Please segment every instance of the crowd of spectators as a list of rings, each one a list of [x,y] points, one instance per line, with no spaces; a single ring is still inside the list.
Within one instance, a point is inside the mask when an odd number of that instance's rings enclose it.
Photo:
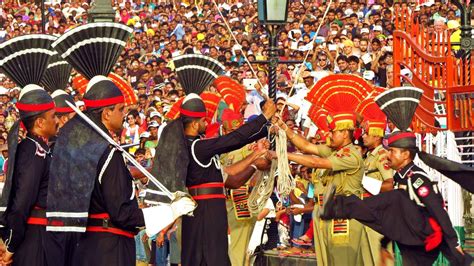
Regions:
[[[250,61],[268,59],[268,35],[258,21],[256,1],[222,0],[210,1],[117,0],[111,1],[116,12],[116,21],[134,28],[132,36],[113,71],[130,82],[138,95],[138,104],[127,112],[123,133],[115,139],[123,144],[140,144],[129,149],[144,166],[150,166],[157,145],[165,114],[176,100],[184,94],[178,81],[172,61],[173,57],[187,53],[198,53],[210,56],[222,62],[228,75],[244,84],[255,84],[246,80],[259,79],[264,86],[252,85],[247,86],[247,98],[249,106],[259,104],[267,92],[268,74],[266,65],[253,63],[255,77],[243,57],[244,53]],[[448,30],[459,33],[459,22],[460,12],[455,5],[437,0],[433,2],[420,3],[414,0],[391,3],[385,0],[352,1],[348,0],[325,1],[311,0],[307,1],[290,1],[288,12],[288,22],[278,36],[278,48],[280,59],[302,61],[309,51],[300,79],[294,80],[299,64],[278,64],[277,105],[281,108],[287,103],[286,123],[310,137],[315,133],[306,114],[309,107],[299,94],[287,95],[293,85],[297,92],[309,89],[320,78],[330,73],[348,73],[360,76],[379,87],[391,87],[393,79],[393,52],[394,10],[398,8],[409,9],[418,21],[432,31]],[[31,1],[4,0],[0,5],[0,42],[16,36],[42,32],[40,3]],[[58,36],[70,29],[87,22],[91,5],[87,1],[72,0],[59,2],[45,2],[45,33]],[[0,80],[0,167],[7,156],[6,142],[8,130],[19,117],[14,105],[18,98],[20,89],[2,74]],[[309,183],[308,169],[294,165],[293,170],[298,179],[300,193],[307,196]],[[299,210],[293,208],[287,213],[292,216],[305,213],[310,213],[310,209]],[[72,86],[66,90],[73,94],[80,106],[81,97]],[[298,238],[306,230],[302,229],[289,235]],[[249,108],[247,116],[258,113],[259,108]],[[327,16],[323,18],[327,8]]]

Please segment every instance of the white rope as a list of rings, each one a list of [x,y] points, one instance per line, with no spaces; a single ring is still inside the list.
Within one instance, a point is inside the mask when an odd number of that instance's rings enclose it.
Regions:
[[[278,159],[278,174],[277,191],[283,198],[288,197],[292,190],[294,189],[295,185],[294,179],[291,173],[288,160],[287,149],[287,137],[285,131],[280,128],[277,133],[276,142],[276,149],[275,151],[277,155]]]
[[[276,144],[276,153],[279,160],[273,160],[269,172],[263,172],[261,177],[258,180],[248,199],[248,205],[249,209],[253,214],[257,214],[261,212],[274,189],[275,176],[278,176],[277,188],[277,192],[280,196],[282,198],[288,197],[291,192],[295,187],[295,183],[289,167],[287,152],[287,140],[285,130],[279,129],[275,140]]]
[[[259,177],[255,186],[249,196],[248,201],[248,206],[250,211],[254,214],[259,214],[265,205],[267,200],[269,199],[273,191],[275,178],[274,178],[277,167],[277,163],[276,160],[273,160],[271,166],[270,171],[260,172],[260,179]]]

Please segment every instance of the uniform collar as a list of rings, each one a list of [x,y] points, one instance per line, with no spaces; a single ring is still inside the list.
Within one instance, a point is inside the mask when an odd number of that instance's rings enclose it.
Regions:
[[[49,150],[48,141],[48,139],[37,135],[32,133],[28,133],[26,137],[31,139],[40,145],[42,145],[40,146],[46,150],[46,151]]]
[[[337,150],[335,151],[339,151],[345,148],[351,148],[349,147],[353,144],[351,143],[349,143],[345,145],[335,149]]]
[[[378,156],[376,155],[380,152],[379,151],[383,149],[383,145],[382,144],[378,146],[371,151],[370,150],[369,155],[374,156]]]
[[[405,177],[410,171],[411,173],[411,169],[414,167],[414,163],[413,161],[411,162],[401,169],[399,170],[397,170],[397,172],[403,180],[404,177],[405,179]]]

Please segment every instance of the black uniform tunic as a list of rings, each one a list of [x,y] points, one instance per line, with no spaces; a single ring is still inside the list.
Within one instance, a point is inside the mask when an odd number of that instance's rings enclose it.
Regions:
[[[412,162],[394,175],[395,187],[393,191],[385,192],[367,199],[361,200],[355,196],[345,197],[337,196],[335,202],[336,218],[353,218],[377,231],[386,237],[383,242],[391,240],[396,241],[402,254],[404,265],[431,265],[437,258],[441,251],[453,265],[463,265],[466,261],[456,249],[458,245],[458,240],[448,215],[443,206],[443,199],[438,190],[437,186],[431,182],[424,171]],[[434,232],[429,220],[430,218],[434,219],[440,227],[442,234],[441,243],[434,249],[426,252],[425,245],[427,240]]]
[[[30,134],[18,145],[16,155],[15,162],[14,168],[11,193],[6,212],[7,230],[7,238],[5,241],[8,251],[14,253],[13,260],[13,265],[47,265],[43,242],[46,233],[44,225],[34,225],[26,224],[32,210],[36,207],[38,209],[45,209],[48,183],[49,167],[51,156],[48,145],[42,138]]]
[[[215,198],[217,199],[198,200],[198,207],[193,211],[194,217],[183,216],[182,225],[182,265],[186,266],[190,265],[194,266],[198,265],[221,266],[230,265],[230,261],[228,255],[228,240],[227,235],[228,229],[225,199]],[[267,136],[266,124],[267,120],[262,114],[257,119],[243,126],[229,134],[216,138],[200,140],[193,138],[188,139],[189,156],[190,160],[188,167],[186,182],[186,186],[189,187],[212,182],[223,182],[222,174],[220,168],[219,159],[214,156],[238,149],[247,144]]]
[[[116,151],[111,155],[112,148],[108,147],[102,156],[98,164],[97,175],[92,193],[89,214],[109,213],[110,218],[109,225],[130,232],[136,233],[137,227],[144,226],[144,221],[143,212],[139,209],[135,194],[132,177],[128,169],[120,152]],[[111,265],[118,266],[122,265],[130,266],[135,265],[135,245],[134,238],[132,238],[107,232],[92,232],[88,231],[82,234],[74,256],[74,265]]]

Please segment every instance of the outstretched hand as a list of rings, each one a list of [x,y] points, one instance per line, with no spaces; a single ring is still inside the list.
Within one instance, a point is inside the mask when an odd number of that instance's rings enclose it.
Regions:
[[[267,99],[262,109],[262,110],[263,115],[268,119],[266,120],[270,120],[276,112],[276,106],[274,102],[270,99]]]

